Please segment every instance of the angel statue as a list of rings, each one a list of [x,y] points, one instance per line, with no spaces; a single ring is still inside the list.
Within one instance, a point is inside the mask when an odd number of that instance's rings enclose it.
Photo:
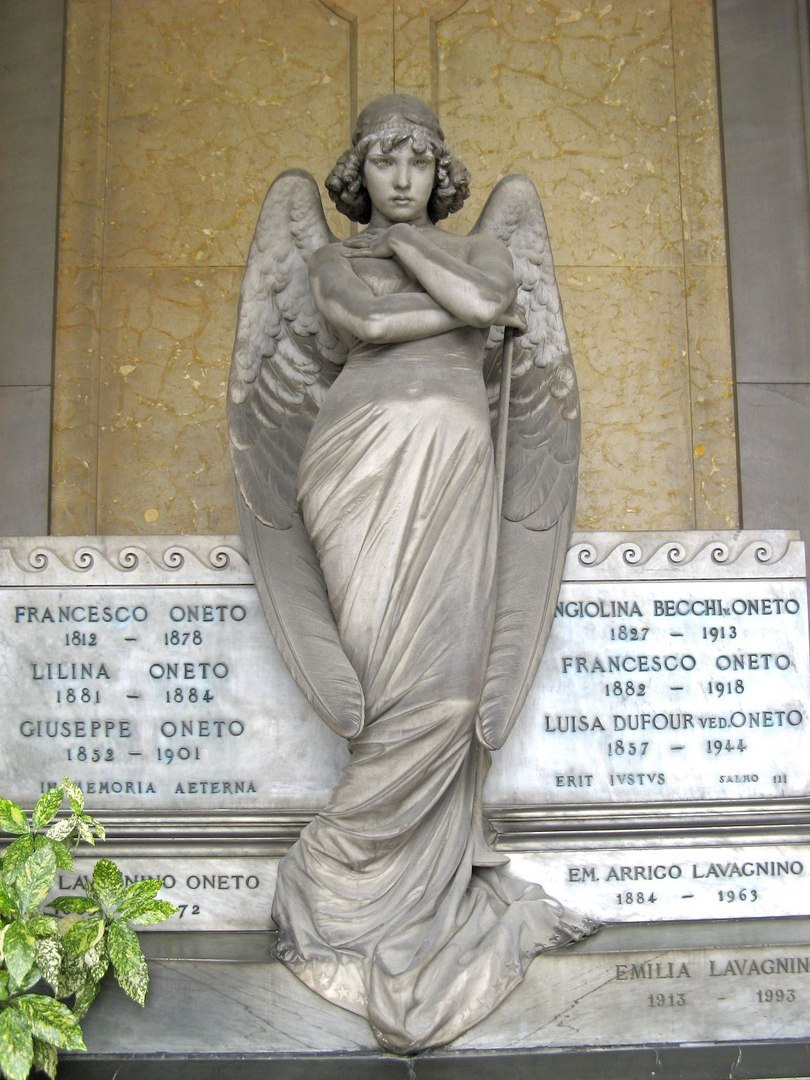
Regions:
[[[448,148],[436,115],[418,99],[397,93],[376,99],[359,114],[352,144],[325,182],[337,209],[367,228],[341,243],[327,226],[315,180],[303,170],[285,171],[272,185],[262,208],[243,281],[229,387],[229,425],[242,531],[266,615],[283,658],[316,712],[349,743],[351,757],[335,793],[281,862],[273,911],[278,930],[277,957],[306,984],[335,1004],[367,1017],[382,1048],[404,1055],[449,1042],[487,1015],[521,981],[534,955],[592,933],[597,924],[505,870],[508,859],[489,847],[480,794],[491,751],[501,747],[526,697],[549,633],[574,511],[579,435],[577,390],[543,214],[534,186],[525,176],[509,176],[497,185],[468,237],[442,230],[436,223],[461,207],[469,192],[469,173]],[[502,379],[504,340],[514,334],[513,376]],[[497,474],[493,445],[499,434],[507,449]]]

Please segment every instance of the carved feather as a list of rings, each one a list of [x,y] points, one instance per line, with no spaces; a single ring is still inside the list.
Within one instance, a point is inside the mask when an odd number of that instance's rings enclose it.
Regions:
[[[552,623],[575,507],[580,428],[577,383],[566,332],[544,215],[535,187],[526,176],[508,176],[494,188],[473,231],[496,235],[509,249],[519,281],[518,300],[526,314],[527,331],[515,338],[502,515],[498,557],[498,593],[495,628],[479,714],[479,735],[486,746],[493,750],[503,745],[524,703],[542,656]],[[491,332],[487,347],[486,379],[495,425],[503,335],[499,327]]]
[[[342,648],[318,562],[298,512],[296,482],[299,463],[310,430],[324,396],[346,357],[340,341],[314,306],[308,282],[308,261],[314,251],[335,240],[324,217],[317,184],[307,172],[292,170],[279,175],[266,196],[252,242],[240,296],[237,331],[229,378],[229,432],[241,527],[265,615],[283,659],[310,703],[329,726],[345,737],[355,736],[363,726],[364,704],[360,682]]]

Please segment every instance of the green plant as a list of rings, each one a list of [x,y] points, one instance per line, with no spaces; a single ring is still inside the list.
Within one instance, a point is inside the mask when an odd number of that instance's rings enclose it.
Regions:
[[[100,981],[110,967],[125,993],[143,1006],[148,986],[148,967],[132,924],[149,925],[164,921],[176,911],[174,905],[156,898],[162,884],[160,879],[139,880],[126,887],[121,871],[111,860],[99,859],[81,894],[47,900],[55,885],[58,871],[73,869],[72,851],[82,840],[92,845],[106,835],[103,826],[84,811],[84,795],[76,783],[67,779],[41,796],[29,818],[19,806],[0,797],[0,830],[14,836],[0,863],[0,1074],[8,1080],[26,1080],[32,1067],[56,1077],[58,1049],[85,1050],[80,1022],[98,993]],[[53,996],[38,992],[43,981],[51,986]],[[66,797],[70,813],[57,818]]]

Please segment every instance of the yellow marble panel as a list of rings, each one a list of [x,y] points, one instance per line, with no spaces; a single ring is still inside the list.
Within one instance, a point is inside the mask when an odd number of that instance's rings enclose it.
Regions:
[[[102,363],[99,408],[98,532],[102,533],[227,533],[237,531],[226,431],[225,393],[242,269],[133,269],[106,271],[104,280],[105,316],[102,332]]]
[[[58,259],[60,268],[82,266],[100,266],[103,246],[104,201],[106,182],[106,134],[108,87],[110,0],[71,0],[67,9],[66,43],[60,183],[60,217]]]
[[[687,263],[705,265],[726,265],[726,245],[713,9],[709,0],[672,0],[673,43],[685,254]]]
[[[352,125],[361,108],[376,96],[391,92],[394,66],[394,45],[392,29],[392,0],[321,0],[327,8],[351,22],[353,63],[351,72],[352,88]]]
[[[686,297],[689,332],[689,353],[691,369],[696,528],[733,528],[739,524],[738,470],[733,395],[733,375],[726,267],[726,248],[713,15],[712,5],[704,0],[672,0],[674,55],[683,221]]]
[[[468,229],[493,182],[506,171],[527,171],[544,197],[583,392],[585,427],[578,528],[723,528],[736,523],[736,473],[711,15],[709,0],[568,0],[304,0],[282,11],[270,0],[69,0],[54,457],[53,530],[63,532],[220,532],[235,529],[225,431],[225,385],[240,277],[259,206],[269,181],[282,168],[300,164],[321,179],[344,148],[357,105],[393,87],[437,98],[446,131],[475,174],[473,206],[451,225]],[[332,214],[332,227],[345,234],[346,223]],[[104,266],[93,274],[71,269]]]
[[[567,324],[579,380],[583,415],[583,440],[576,527],[583,530],[684,529],[694,528],[689,375],[686,320],[682,276],[676,269],[565,267],[558,273]]]
[[[438,105],[438,48],[437,25],[464,6],[466,0],[400,0],[396,5],[394,20],[395,62],[394,86],[397,91],[413,94],[430,103],[435,109]]]
[[[506,172],[525,172],[534,178],[545,202],[558,262],[565,265],[680,265],[682,248],[670,4],[656,0],[551,3],[540,0],[469,0],[456,12],[438,24],[439,104],[447,136],[473,172],[477,192],[461,219],[468,229],[493,183]]]
[[[281,169],[300,165],[323,178],[334,163],[335,148],[344,146],[350,126],[351,23],[316,0],[278,6],[263,0],[224,2],[213,0],[113,0],[107,215],[104,262],[112,266],[199,266],[238,265],[244,258],[267,185]]]
[[[692,392],[693,449],[696,495],[696,529],[726,529],[740,527],[733,374],[730,361],[731,349],[728,310],[728,286],[725,267],[694,267],[690,270],[687,304]]]
[[[97,426],[102,274],[99,268],[76,268],[68,266],[60,269],[57,282],[57,320],[56,324],[57,364],[55,371],[54,406],[52,429],[53,451],[51,512],[51,533],[58,535],[94,534],[96,530],[96,498],[98,442]]]
[[[54,534],[80,534],[96,532],[97,428],[97,377],[100,340],[104,202],[106,182],[106,138],[110,0],[72,0],[67,9],[65,78],[63,93],[63,117],[55,339],[52,465],[51,529]]]

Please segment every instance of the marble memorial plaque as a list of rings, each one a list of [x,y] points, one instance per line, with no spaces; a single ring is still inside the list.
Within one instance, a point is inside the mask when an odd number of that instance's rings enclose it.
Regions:
[[[587,912],[599,911],[601,919],[618,923],[753,918],[795,917],[807,915],[810,895],[810,843],[800,842],[787,844],[727,843],[708,846],[669,847],[650,836],[640,848],[601,846],[592,850],[510,853],[512,865],[519,877],[539,882],[554,896],[565,896],[572,906]]]
[[[269,856],[198,857],[157,855],[149,858],[124,854],[115,860],[121,869],[127,885],[137,880],[159,877],[165,882],[160,898],[171,901],[178,909],[169,926],[163,924],[141,928],[145,931],[229,931],[264,930],[272,925],[271,911],[279,859]],[[59,871],[53,895],[71,895],[81,889],[83,882],[91,879],[95,860],[108,852],[99,850],[91,854],[85,850],[74,861],[73,871]]]
[[[659,949],[642,952],[547,954],[533,963],[519,992],[506,999],[500,1008],[453,1044],[454,1049],[495,1049],[507,1045],[512,1047],[597,1045],[602,1047],[781,1039],[805,1039],[810,1037],[810,946],[802,943],[769,946]]]
[[[649,534],[601,534],[573,539],[553,629],[533,690],[511,738],[495,758],[488,788],[492,802],[603,803],[803,797],[810,792],[808,713],[808,622],[803,547],[790,533]]]
[[[810,844],[730,844],[683,848],[668,847],[649,841],[643,848],[601,847],[596,849],[509,853],[513,870],[521,879],[539,882],[553,896],[565,896],[574,908],[588,912],[598,912],[605,922],[640,923],[756,918],[798,917],[807,914]],[[149,859],[124,852],[115,856],[128,882],[145,877],[163,876],[167,897],[179,907],[179,914],[172,924],[172,930],[261,930],[270,926],[278,857],[157,855]],[[79,888],[81,879],[89,877],[98,853],[82,852],[72,872],[60,872],[56,892],[69,894]]]
[[[3,707],[4,744],[12,762],[6,796],[28,803],[67,774],[80,784],[94,810],[129,809],[149,812],[311,807],[322,801],[337,776],[346,750],[312,712],[279,659],[236,538],[114,541],[99,539],[85,545],[49,539],[29,554],[30,570],[20,574],[20,555],[2,574],[7,587],[0,591],[0,676],[6,689]]]
[[[346,746],[316,718],[293,683],[274,648],[237,538],[98,538],[0,541],[0,676],[6,694],[0,719],[6,761],[4,795],[28,805],[66,774],[80,782],[94,811],[166,812],[310,810],[324,803],[347,757]],[[808,794],[808,646],[803,547],[793,533],[651,533],[574,536],[551,638],[532,693],[510,740],[495,756],[486,798],[494,806],[569,805],[795,798]]]

